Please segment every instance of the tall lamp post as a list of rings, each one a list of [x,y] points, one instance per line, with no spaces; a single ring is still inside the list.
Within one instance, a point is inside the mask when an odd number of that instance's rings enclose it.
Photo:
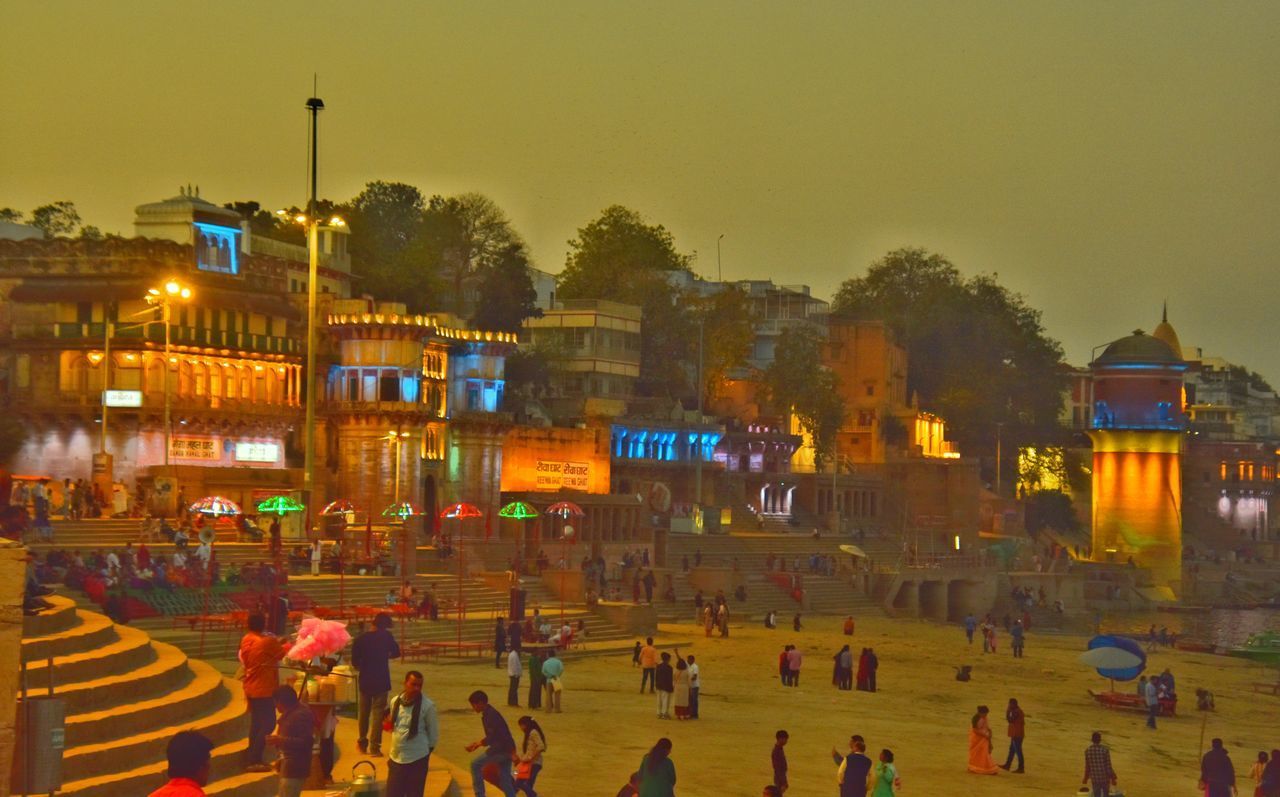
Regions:
[[[171,383],[169,377],[171,338],[172,305],[176,301],[189,301],[192,297],[192,290],[175,279],[170,279],[165,282],[162,288],[150,288],[145,300],[150,304],[161,308],[165,332],[164,355],[164,408],[163,412],[164,444],[164,463],[167,467],[170,462],[171,434]]]
[[[323,101],[316,97],[310,97],[305,104],[310,115],[310,167],[309,196],[306,217],[309,257],[307,319],[307,351],[304,387],[305,392],[304,461],[303,503],[307,508],[305,532],[310,536],[310,516],[314,483],[314,459],[316,360],[316,322],[317,282],[319,251],[317,209],[318,145],[318,114],[324,107]]]

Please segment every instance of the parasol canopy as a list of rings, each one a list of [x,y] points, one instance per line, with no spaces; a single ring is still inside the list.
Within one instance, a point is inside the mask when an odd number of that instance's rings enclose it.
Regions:
[[[189,505],[189,512],[214,517],[225,517],[243,515],[242,510],[238,504],[227,498],[215,495],[203,498]]]
[[[524,520],[538,517],[539,513],[533,506],[523,501],[514,501],[501,508],[499,512],[500,517]]]
[[[1106,635],[1097,635],[1088,642],[1088,652],[1082,656],[1081,660],[1095,668],[1102,677],[1120,681],[1129,681],[1135,679],[1145,669],[1147,658],[1140,645],[1135,641],[1125,637]],[[1090,657],[1089,662],[1083,657]],[[1094,659],[1100,663],[1094,664]]]
[[[381,514],[384,517],[392,517],[402,519],[423,514],[422,510],[409,502],[399,502],[391,505],[384,509]]]
[[[866,554],[862,549],[855,545],[849,544],[843,544],[839,546],[841,551],[856,557],[867,558]]]
[[[553,504],[545,510],[546,514],[557,515],[563,518],[576,517],[583,517],[585,513],[580,506],[575,503],[567,501],[562,501]]]
[[[483,513],[475,505],[468,503],[456,503],[447,507],[440,512],[440,517],[446,519],[457,519],[476,518],[483,517]]]
[[[339,515],[353,513],[357,511],[353,502],[347,499],[338,499],[326,505],[323,509],[320,514],[325,516],[332,515]]]
[[[287,513],[304,511],[305,507],[297,501],[291,497],[286,495],[276,495],[268,498],[257,505],[257,511],[261,513],[276,514],[282,516]]]

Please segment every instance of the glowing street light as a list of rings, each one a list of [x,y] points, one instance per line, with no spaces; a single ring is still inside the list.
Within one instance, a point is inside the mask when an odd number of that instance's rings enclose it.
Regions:
[[[163,290],[156,288],[149,289],[145,298],[147,303],[162,308],[165,333],[164,356],[166,363],[172,363],[174,359],[170,357],[172,306],[174,301],[189,301],[193,295],[192,289],[175,279],[168,279],[163,286]],[[168,467],[170,460],[171,434],[171,391],[167,364],[164,373],[164,464]]]

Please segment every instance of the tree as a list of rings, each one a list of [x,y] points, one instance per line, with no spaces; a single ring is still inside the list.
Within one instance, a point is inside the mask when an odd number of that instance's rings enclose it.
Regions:
[[[578,230],[577,238],[570,240],[565,269],[558,278],[559,294],[566,299],[602,299],[640,306],[643,311],[639,389],[644,394],[670,397],[690,393],[683,364],[691,362],[696,339],[696,326],[687,308],[678,303],[678,292],[669,278],[674,272],[689,271],[690,257],[676,251],[672,235],[662,225],[648,225],[637,212],[618,205],[605,208],[600,217]]]
[[[537,292],[533,284],[527,253],[520,244],[510,243],[497,257],[494,262],[482,266],[479,273],[478,300],[471,321],[472,326],[480,329],[511,332],[519,332],[525,318],[540,317],[543,313],[537,306]]]
[[[793,413],[813,439],[816,465],[820,469],[834,453],[836,435],[845,422],[846,409],[839,392],[839,383],[836,374],[822,365],[820,336],[810,327],[791,327],[784,330],[777,343],[774,359],[762,375],[760,385],[765,398],[776,407]]]
[[[0,221],[3,221],[17,223],[22,223],[23,219],[23,213],[13,208],[6,207],[4,208],[0,208]]]
[[[1065,382],[1061,346],[1044,332],[1039,311],[1030,308],[1022,297],[1000,286],[992,274],[965,279],[945,257],[918,249],[899,249],[872,264],[864,276],[845,281],[834,298],[833,313],[841,317],[885,321],[908,354],[908,392],[918,396],[922,408],[942,416],[948,422],[948,436],[959,442],[964,451],[993,451],[997,423],[1003,423],[1012,439],[1027,443],[1050,435],[1056,430]]]
[[[514,246],[523,253],[525,244],[512,227],[509,219],[497,204],[480,193],[465,193],[454,197],[432,196],[425,211],[423,222],[427,229],[427,236],[439,250],[438,258],[442,278],[449,287],[448,308],[460,315],[466,312],[466,283],[483,269],[496,265]]]
[[[41,206],[31,212],[31,225],[41,229],[47,237],[67,236],[74,232],[81,224],[81,218],[73,202],[69,201],[60,201]]]
[[[730,372],[743,366],[750,354],[755,337],[755,325],[750,303],[745,293],[734,286],[707,296],[692,296],[685,300],[696,317],[703,319],[703,406],[708,406]]]
[[[406,303],[410,311],[420,312],[426,309],[437,288],[440,264],[438,255],[425,238],[424,214],[426,201],[419,189],[406,184],[373,181],[343,209],[351,231],[349,246],[354,272],[362,278],[362,289],[378,298]]]
[[[1063,492],[1052,490],[1035,490],[1026,497],[1024,504],[1024,524],[1028,532],[1034,535],[1047,528],[1064,533],[1073,533],[1080,529],[1080,523],[1071,498]]]

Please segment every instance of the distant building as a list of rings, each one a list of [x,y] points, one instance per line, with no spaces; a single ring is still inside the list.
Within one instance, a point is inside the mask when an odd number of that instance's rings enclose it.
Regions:
[[[545,311],[542,317],[525,319],[523,337],[532,346],[552,353],[554,360],[550,394],[544,401],[554,407],[553,414],[561,418],[581,417],[592,414],[617,415],[624,412],[640,374],[640,356],[642,315],[639,307],[602,300],[571,300],[558,302],[556,308]]]

